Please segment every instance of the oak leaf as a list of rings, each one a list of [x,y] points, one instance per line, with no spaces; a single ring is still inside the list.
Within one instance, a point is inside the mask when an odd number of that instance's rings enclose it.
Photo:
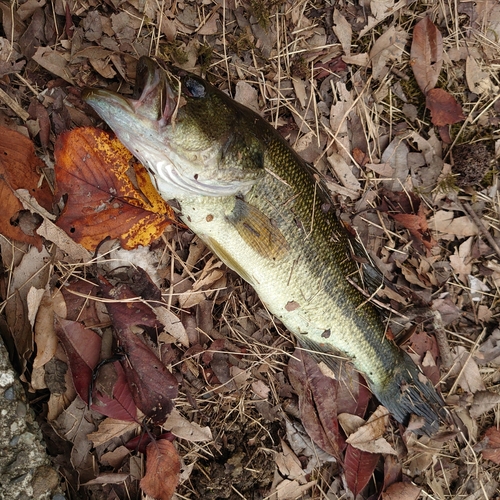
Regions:
[[[159,237],[174,217],[173,211],[160,196],[152,184],[147,172],[118,140],[108,133],[91,127],[83,127],[59,135],[55,145],[57,195],[68,195],[66,205],[57,223],[63,229],[75,240],[89,250],[95,250],[101,241],[108,237],[119,239],[122,246],[128,250],[141,245],[146,246]],[[137,186],[132,182],[131,177],[135,179]]]

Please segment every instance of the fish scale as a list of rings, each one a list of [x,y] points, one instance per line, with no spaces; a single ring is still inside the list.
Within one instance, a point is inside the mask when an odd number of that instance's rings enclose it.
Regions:
[[[142,57],[138,64],[137,99],[131,99],[107,90],[87,89],[82,96],[108,124],[122,141],[148,169],[160,193],[167,201],[175,199],[182,221],[208,245],[221,260],[254,287],[262,302],[296,337],[298,341],[331,367],[337,368],[332,353],[347,356],[364,376],[371,390],[399,422],[407,424],[412,414],[422,417],[424,424],[415,432],[433,434],[447,415],[442,398],[409,357],[388,338],[378,312],[367,299],[351,282],[359,279],[358,266],[351,256],[350,237],[332,209],[333,205],[317,174],[266,121],[203,80],[182,70],[165,68],[164,63]]]

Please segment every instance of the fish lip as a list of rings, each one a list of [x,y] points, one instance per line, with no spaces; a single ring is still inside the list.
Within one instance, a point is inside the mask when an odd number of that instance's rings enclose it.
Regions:
[[[117,108],[128,113],[135,113],[135,108],[133,105],[131,100],[121,95],[109,90],[104,89],[86,88],[82,91],[82,100],[84,101],[97,111],[101,109],[105,103],[107,107]]]
[[[109,114],[122,113],[127,116],[132,115],[136,118],[142,118],[156,123],[161,127],[169,124],[173,115],[177,101],[177,93],[173,91],[173,86],[167,77],[166,72],[157,61],[149,57],[144,56],[139,59],[137,67],[137,76],[132,99],[106,89],[85,88],[82,92],[82,99],[88,104],[106,121]]]

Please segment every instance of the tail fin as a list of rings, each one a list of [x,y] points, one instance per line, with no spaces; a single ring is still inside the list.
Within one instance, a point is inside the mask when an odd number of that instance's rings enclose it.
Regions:
[[[445,402],[430,382],[417,367],[409,356],[401,351],[402,358],[382,387],[371,387],[372,391],[379,400],[400,423],[407,425],[412,415],[422,417],[423,423],[421,427],[413,430],[418,434],[432,435],[438,430],[441,422],[450,420],[450,415],[445,406]]]
[[[432,384],[418,368],[408,354],[399,349],[395,353],[392,366],[383,382],[376,384],[370,381],[366,374],[363,374],[372,392],[377,398],[389,411],[397,421],[407,426],[412,414],[423,418],[423,423],[421,427],[413,430],[416,434],[425,434],[430,436],[437,432],[441,422],[453,423],[455,419],[445,407],[445,403]],[[337,378],[343,377],[341,372],[342,362],[346,360],[332,356],[332,351],[323,347],[305,336],[300,339],[300,343],[313,354],[316,360],[324,362],[334,373]]]

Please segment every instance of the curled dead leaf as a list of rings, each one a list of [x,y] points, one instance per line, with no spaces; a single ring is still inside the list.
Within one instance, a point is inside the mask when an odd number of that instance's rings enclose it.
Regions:
[[[379,406],[366,423],[348,437],[347,442],[349,444],[356,448],[369,453],[381,453],[397,455],[396,451],[392,447],[383,437],[389,421],[389,412],[385,407]]]

